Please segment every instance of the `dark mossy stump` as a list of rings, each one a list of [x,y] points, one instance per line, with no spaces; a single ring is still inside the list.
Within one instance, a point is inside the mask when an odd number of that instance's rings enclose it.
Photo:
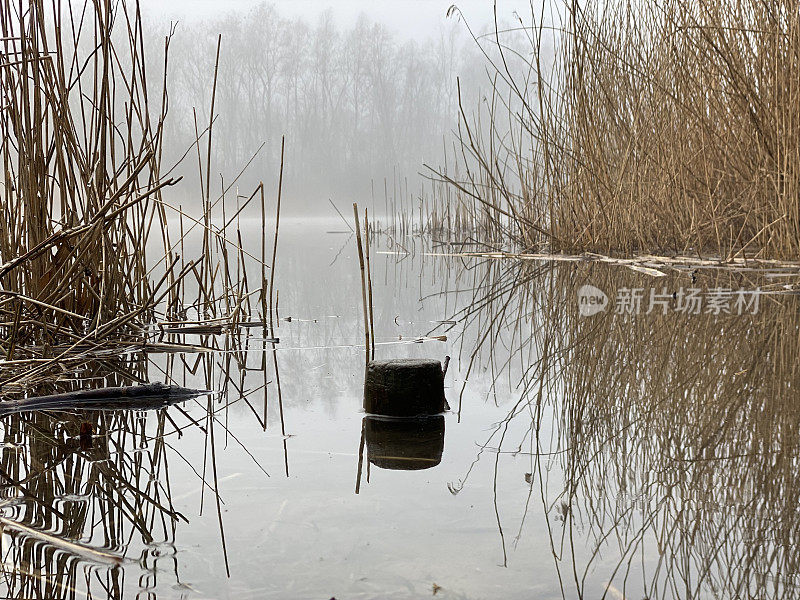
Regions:
[[[444,446],[445,421],[442,415],[408,418],[381,417],[372,415],[364,418],[364,435],[366,443],[368,461],[376,467],[394,470],[420,470],[434,467],[441,462]]]
[[[373,360],[367,366],[364,395],[364,410],[370,414],[400,417],[409,417],[438,414],[445,410],[444,379],[441,362],[430,359],[394,359],[390,360]]]

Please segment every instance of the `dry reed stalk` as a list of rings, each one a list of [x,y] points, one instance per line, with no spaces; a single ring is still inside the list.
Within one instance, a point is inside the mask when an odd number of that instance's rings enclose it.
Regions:
[[[279,228],[281,199],[284,161],[285,137],[283,135],[281,145],[281,159],[279,177],[278,191],[276,207],[276,221],[271,264],[269,292],[270,298],[269,314],[270,330],[270,335],[274,338],[274,327],[273,314],[278,308],[273,309],[274,280]]]
[[[272,314],[271,305],[271,288],[267,289],[266,282],[266,219],[264,183],[260,181],[261,219],[262,232],[261,239],[261,293],[260,297],[261,301],[261,316],[263,323],[263,337],[267,338],[267,319],[268,301],[270,318]],[[262,427],[266,432],[268,416],[268,388],[266,384],[267,378],[267,357],[265,351],[261,357],[261,367],[263,375],[264,384],[263,391],[263,404]],[[270,296],[269,302],[267,296],[268,292]],[[271,333],[268,337],[273,337]]]
[[[365,255],[367,282],[368,301],[369,325],[371,345],[371,359],[375,360],[375,345],[374,324],[373,301],[370,261],[370,229],[367,209],[365,209],[364,225],[365,237]]]
[[[356,237],[359,260],[361,279],[362,301],[365,341],[365,364],[368,364],[370,360],[370,324],[368,314],[368,305],[366,283],[364,254],[362,244],[361,230],[360,221],[357,204],[353,204],[354,219],[356,231]]]

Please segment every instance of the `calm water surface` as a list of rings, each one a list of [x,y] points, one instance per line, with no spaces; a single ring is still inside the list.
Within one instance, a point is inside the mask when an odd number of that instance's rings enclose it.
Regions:
[[[6,489],[5,517],[96,549],[125,554],[122,566],[109,566],[79,551],[11,528],[3,529],[8,594],[44,590],[53,597],[206,598],[551,598],[796,597],[798,532],[797,306],[789,296],[764,297],[756,314],[678,314],[670,304],[668,314],[615,315],[618,290],[662,288],[745,289],[782,284],[785,277],[684,270],[665,277],[591,264],[511,264],[481,259],[422,256],[424,251],[445,251],[428,239],[380,237],[371,245],[377,358],[452,356],[445,392],[452,409],[444,415],[444,449],[440,464],[424,470],[393,470],[364,466],[357,494],[364,360],[360,280],[355,242],[341,221],[282,221],[276,280],[279,291],[277,360],[286,436],[282,435],[273,353],[260,351],[264,342],[242,338],[245,352],[221,352],[204,358],[151,356],[149,379],[164,380],[164,369],[180,384],[225,390],[217,404],[212,458],[205,398],[166,410],[183,435],[159,412],[103,419],[98,433],[114,441],[102,451],[57,450],[76,435],[51,419],[52,444],[42,451],[28,421],[5,421],[4,469],[29,461],[29,490],[63,508],[65,518],[52,520],[18,490]],[[588,283],[608,293],[609,309],[589,318],[578,315],[576,288]],[[252,223],[244,232],[245,245],[260,252],[260,228]],[[260,424],[264,403],[262,359],[267,360],[267,428]],[[128,464],[115,481],[101,465]],[[220,507],[218,515],[212,465],[215,458]],[[144,489],[159,502],[143,501],[134,491]],[[413,341],[422,336],[446,336],[446,340]],[[241,348],[219,336],[221,348]],[[187,414],[206,427],[192,426]]]

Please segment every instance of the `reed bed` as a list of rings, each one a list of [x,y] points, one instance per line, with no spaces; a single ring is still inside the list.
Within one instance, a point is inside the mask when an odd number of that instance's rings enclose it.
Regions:
[[[85,362],[134,352],[197,351],[183,343],[185,334],[228,332],[266,321],[266,305],[257,299],[266,297],[266,256],[252,256],[242,246],[241,215],[255,198],[261,198],[262,224],[265,207],[263,184],[248,196],[235,189],[238,177],[223,181],[218,194],[211,191],[213,116],[203,126],[194,114],[198,137],[185,155],[196,154],[201,188],[196,207],[171,204],[164,190],[179,183],[161,163],[164,127],[169,103],[168,80],[170,34],[164,38],[162,85],[155,94],[149,88],[154,78],[145,59],[142,25],[138,4],[86,3],[78,20],[77,5],[36,1],[21,6],[7,0],[0,5],[0,28],[5,59],[0,76],[4,106],[0,118],[0,154],[4,168],[2,205],[0,209],[0,391],[22,395],[31,385],[60,378]],[[209,90],[212,116],[216,90]],[[248,273],[260,270],[261,278]]]
[[[745,256],[797,259],[800,249],[800,98],[800,13],[792,0],[763,3],[756,0],[661,0],[654,2],[592,0],[560,5],[551,14],[532,12],[529,20],[479,38],[493,73],[487,104],[472,117],[463,105],[459,134],[463,155],[460,177],[437,168],[440,177],[462,193],[469,210],[482,213],[519,246],[567,252],[593,251],[616,256],[638,252],[713,255],[722,259]]]
[[[143,249],[152,221],[164,215],[153,208],[162,189],[176,182],[160,175],[159,156],[166,97],[162,98],[161,116],[154,123],[146,92],[140,21],[128,24],[126,66],[112,43],[112,11],[99,4],[94,14],[97,28],[87,26],[73,31],[70,8],[62,7],[53,15],[45,2],[32,2],[25,7],[6,1],[2,8],[2,32],[5,57],[12,57],[3,65],[1,85],[5,106],[0,119],[1,151],[4,167],[4,199],[0,210],[3,344],[6,361],[22,360],[31,354],[27,346],[38,346],[37,359],[52,356],[48,349],[58,344],[92,347],[100,340],[128,335],[136,325],[152,317],[155,302],[166,288],[150,279]],[[84,55],[80,50],[86,46],[92,48]]]
[[[370,226],[371,233],[389,235],[393,238],[411,236],[428,236],[437,241],[468,240],[473,241],[480,240],[484,245],[496,247],[506,241],[504,230],[485,208],[476,202],[472,194],[458,183],[461,176],[459,153],[455,147],[449,160],[446,154],[442,165],[435,168],[424,164],[427,173],[416,191],[410,187],[407,179],[392,178],[391,184],[387,178],[383,182],[383,217],[377,217],[375,211]],[[373,181],[372,211],[381,205],[376,201]]]

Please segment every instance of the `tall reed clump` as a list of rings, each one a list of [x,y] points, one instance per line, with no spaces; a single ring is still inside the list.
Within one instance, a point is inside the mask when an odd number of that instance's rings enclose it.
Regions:
[[[0,285],[0,310],[4,329],[2,353],[11,360],[22,343],[43,346],[74,343],[121,333],[152,307],[153,292],[143,251],[149,228],[161,212],[153,210],[153,202],[162,188],[174,182],[160,177],[161,120],[151,123],[139,15],[131,16],[112,10],[110,1],[87,5],[80,21],[72,6],[35,0],[29,3],[1,2],[0,15],[4,61],[0,70],[3,109],[0,113],[0,156],[3,166],[3,199],[0,208]],[[124,29],[124,48],[111,44],[118,28]],[[166,106],[166,96],[159,98],[162,120]]]
[[[211,125],[198,127],[196,146],[201,178],[205,175],[201,217],[195,218],[166,202],[161,192],[178,181],[161,170],[162,139],[168,104],[167,82],[169,35],[165,39],[162,88],[155,95],[149,92],[142,25],[138,4],[118,4],[103,0],[77,7],[68,2],[36,0],[23,4],[0,0],[0,31],[4,59],[0,66],[0,161],[3,167],[0,217],[0,389],[6,393],[21,385],[74,369],[79,362],[102,354],[144,349],[157,317],[173,320],[186,312],[186,290],[200,289],[192,305],[200,320],[225,312],[215,327],[248,316],[252,291],[248,287],[238,216],[259,190],[242,203],[237,196],[233,217],[226,213],[225,191],[215,202],[210,196]],[[194,229],[202,229],[203,246],[199,258],[182,257],[185,237]],[[178,215],[180,236],[170,236],[166,210]],[[213,225],[211,210],[222,215],[224,225]],[[200,143],[208,144],[206,164],[201,159]],[[225,235],[236,234],[236,243]]]
[[[497,31],[487,51],[495,67],[494,100],[507,107],[512,126],[492,117],[488,135],[480,136],[475,125],[463,118],[461,140],[479,181],[502,193],[499,201],[479,185],[467,186],[480,202],[504,209],[508,234],[528,246],[547,244],[562,251],[698,253],[707,252],[730,258],[736,255],[789,258],[800,255],[800,13],[795,1],[723,0],[591,0],[569,3],[553,20],[536,14],[522,29],[532,51],[513,53]]]

